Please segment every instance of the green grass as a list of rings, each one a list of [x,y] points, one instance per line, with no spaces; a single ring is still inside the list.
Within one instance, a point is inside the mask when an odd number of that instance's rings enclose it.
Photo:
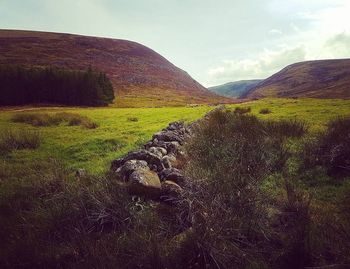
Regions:
[[[198,107],[129,108],[26,108],[22,112],[17,109],[0,111],[0,129],[13,128],[19,128],[29,130],[40,130],[43,140],[39,149],[31,150],[13,151],[10,156],[0,157],[0,161],[7,163],[16,171],[16,167],[31,167],[39,162],[44,162],[50,158],[59,159],[66,163],[67,167],[73,171],[81,167],[93,174],[101,174],[109,167],[110,161],[138,147],[148,140],[154,133],[167,126],[169,122],[178,120],[193,121],[201,117],[214,107],[206,106]],[[265,119],[290,119],[297,118],[306,121],[310,126],[311,131],[323,130],[330,119],[340,116],[350,114],[350,101],[342,100],[298,99],[264,99],[243,104],[231,105],[227,107],[251,107],[251,113]],[[79,126],[67,126],[63,124],[56,126],[37,127],[22,123],[10,122],[14,115],[25,113],[41,113],[51,115],[62,112],[78,114],[87,117],[100,126],[95,129],[86,129]],[[259,111],[263,108],[268,108],[273,112],[269,114],[260,114]],[[137,118],[139,121],[130,121],[131,118]]]
[[[124,261],[136,260],[141,264],[154,254],[156,260],[159,251],[167,252],[166,246],[169,242],[164,240],[178,233],[178,224],[167,220],[167,215],[158,220],[159,216],[155,215],[152,203],[141,202],[147,209],[139,211],[136,206],[140,202],[135,200],[135,205],[117,183],[102,175],[107,171],[111,161],[140,146],[152,137],[154,133],[167,126],[170,121],[183,120],[188,122],[198,119],[215,107],[205,106],[196,107],[130,108],[14,108],[10,110],[0,110],[0,130],[10,130],[40,133],[41,142],[39,148],[14,149],[8,153],[0,156],[0,217],[2,226],[0,230],[1,246],[4,251],[0,256],[0,263],[6,261],[19,261],[34,265],[46,265],[51,268],[58,264],[62,265],[78,263],[82,268],[97,267],[101,257],[116,268],[119,263],[125,266]],[[297,155],[304,139],[315,136],[320,131],[324,131],[329,120],[342,116],[350,116],[350,100],[280,99],[265,99],[242,104],[228,106],[232,111],[237,107],[250,107],[252,111],[245,115],[253,114],[262,119],[273,120],[301,119],[308,127],[308,133],[299,138],[304,133],[302,125],[299,132],[292,133],[285,121],[278,125],[271,126],[272,129],[282,128],[287,131],[280,134],[289,138],[286,141],[290,153],[288,165],[288,174],[301,186],[302,190],[310,193],[313,197],[311,209],[323,208],[325,212],[337,212],[331,208],[350,200],[348,196],[349,184],[345,180],[336,182],[326,175],[324,170],[313,170],[308,173],[298,174]],[[12,121],[13,116],[21,113],[55,115],[61,113],[72,113],[85,117],[98,124],[99,128],[89,129],[64,123],[48,126],[34,126],[30,124]],[[272,176],[264,187],[277,204],[286,200],[283,188],[284,173]],[[325,215],[319,209],[313,216],[322,220],[314,223],[330,223],[334,218],[333,214]],[[79,168],[85,168],[89,174],[97,175],[79,179],[74,178],[74,171]],[[106,229],[105,233],[81,233],[80,226],[100,230],[106,220]],[[134,226],[127,229],[117,220],[130,218]],[[121,231],[108,232],[108,224],[121,224]],[[168,235],[158,240],[160,235],[169,224]],[[271,114],[259,114],[262,108],[271,109]],[[322,233],[324,225],[313,229],[314,233]],[[220,140],[218,145],[225,149],[225,145]],[[339,224],[339,229],[350,226]],[[328,245],[318,240],[313,243]],[[84,267],[85,256],[89,265]],[[328,234],[341,236],[341,232]],[[155,248],[149,248],[149,244],[154,244]],[[96,264],[89,263],[96,258]],[[344,211],[349,211],[345,204]],[[177,262],[179,256],[174,256]]]

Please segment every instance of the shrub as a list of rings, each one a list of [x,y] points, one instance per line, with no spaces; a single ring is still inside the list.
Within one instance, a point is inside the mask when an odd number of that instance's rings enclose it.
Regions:
[[[263,263],[262,253],[268,250],[268,244],[265,245],[264,249],[256,246],[263,243],[269,234],[267,226],[267,200],[261,189],[262,181],[266,176],[274,171],[282,169],[287,156],[280,136],[266,132],[266,123],[251,115],[242,115],[223,109],[211,112],[209,117],[196,128],[194,136],[186,147],[186,152],[189,160],[185,168],[188,175],[192,180],[187,187],[186,198],[184,202],[188,204],[189,219],[193,219],[193,226],[195,233],[194,240],[198,250],[196,257],[201,257],[203,263],[206,258],[208,263],[202,266],[214,266],[216,263],[218,268],[245,268],[254,262]]]
[[[251,108],[249,107],[236,107],[234,111],[234,113],[239,114],[244,114],[249,113],[251,112]]]
[[[270,114],[272,111],[271,110],[267,108],[264,108],[260,110],[259,113],[262,114]]]
[[[35,131],[30,131],[22,129],[15,130],[9,129],[5,129],[7,130],[3,130],[0,134],[0,151],[4,152],[8,152],[13,150],[26,149],[35,149],[39,147],[41,143],[42,139],[40,133]]]
[[[329,123],[325,132],[321,134],[313,141],[309,141],[309,143],[304,146],[304,165],[309,168],[316,165],[320,165],[326,168],[329,175],[340,176],[346,176],[350,175],[350,135],[349,137],[350,129],[350,118],[339,118],[329,122]]]

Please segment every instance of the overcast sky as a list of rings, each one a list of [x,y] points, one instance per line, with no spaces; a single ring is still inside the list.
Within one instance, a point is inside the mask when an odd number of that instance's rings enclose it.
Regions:
[[[148,46],[161,54],[173,63],[186,71],[205,86],[210,86],[243,79],[265,78],[289,64],[303,60],[333,58],[350,58],[350,0],[345,0],[0,0],[0,28],[9,29],[21,29],[51,31],[117,38],[132,40]]]

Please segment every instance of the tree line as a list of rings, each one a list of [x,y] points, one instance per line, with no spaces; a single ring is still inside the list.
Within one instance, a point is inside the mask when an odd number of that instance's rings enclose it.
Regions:
[[[40,103],[69,105],[90,106],[103,106],[113,102],[114,98],[114,90],[111,82],[105,73],[95,71],[90,67],[85,71],[78,71],[67,69],[48,67],[44,68],[36,67],[27,67],[7,65],[0,65],[0,105],[20,105]]]

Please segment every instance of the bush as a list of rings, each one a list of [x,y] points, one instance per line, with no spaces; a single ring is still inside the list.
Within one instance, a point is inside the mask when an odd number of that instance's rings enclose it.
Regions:
[[[270,114],[272,111],[271,110],[267,108],[264,108],[260,110],[259,113],[262,114]]]
[[[190,215],[189,219],[193,219],[193,225],[195,233],[196,247],[200,246],[196,257],[200,256],[204,267],[217,264],[217,268],[246,268],[255,262],[260,263],[256,266],[263,266],[263,253],[267,253],[269,244],[265,244],[264,248],[257,247],[264,244],[270,234],[267,225],[267,199],[261,188],[262,181],[268,174],[282,169],[286,160],[287,155],[281,137],[272,133],[266,132],[266,123],[251,115],[242,115],[222,109],[211,113],[209,117],[196,128],[194,136],[186,147],[186,152],[189,160],[186,166],[186,173],[192,180],[187,187],[186,200],[189,208]],[[203,262],[207,258],[207,265]]]
[[[35,149],[39,147],[41,143],[42,139],[40,133],[35,131],[30,131],[22,129],[17,130],[8,129],[4,130],[0,133],[0,151],[4,152],[8,152],[13,150],[28,149]]]
[[[234,113],[239,114],[244,114],[249,113],[251,112],[251,108],[249,107],[236,107],[234,111]]]
[[[306,168],[310,168],[316,165],[320,165],[326,168],[329,175],[338,176],[350,176],[350,135],[349,137],[350,129],[350,118],[339,118],[329,122],[329,123],[325,132],[321,134],[313,141],[309,141],[309,143],[304,146],[304,164]]]
[[[87,117],[74,113],[61,112],[51,115],[44,113],[27,113],[15,114],[12,118],[12,122],[20,122],[30,124],[34,126],[56,126],[63,122],[67,122],[68,126],[75,126],[79,125],[89,129],[94,129],[98,127],[98,124]]]

